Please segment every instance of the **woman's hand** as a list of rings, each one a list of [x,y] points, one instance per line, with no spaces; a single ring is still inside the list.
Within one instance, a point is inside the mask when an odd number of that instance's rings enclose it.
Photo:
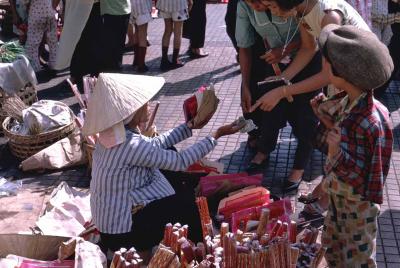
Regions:
[[[256,111],[255,110],[259,107],[261,110],[266,111],[271,111],[279,102],[284,96],[283,91],[283,87],[278,87],[268,92],[258,99],[255,104],[251,107],[250,112]]]
[[[239,126],[233,123],[230,124],[226,125],[225,125],[218,128],[212,135],[213,138],[216,139],[220,138],[220,137],[233,134],[237,132],[242,128],[245,126],[243,125]]]
[[[279,47],[271,49],[268,51],[263,55],[259,58],[264,60],[269,64],[273,64],[281,62],[281,61],[284,57],[283,52],[282,54],[283,49]]]
[[[250,112],[251,104],[251,100],[252,102],[251,96],[250,89],[246,87],[243,87],[241,97],[241,105],[243,113],[248,113]]]

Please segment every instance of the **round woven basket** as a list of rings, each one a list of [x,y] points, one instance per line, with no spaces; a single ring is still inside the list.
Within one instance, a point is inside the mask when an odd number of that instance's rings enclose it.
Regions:
[[[32,135],[28,136],[16,134],[11,132],[9,128],[11,123],[13,119],[11,117],[7,117],[4,121],[2,125],[5,136],[9,139],[9,147],[12,154],[18,158],[23,160],[35,154],[45,148],[66,137],[74,131],[75,127],[74,121],[69,124],[53,130],[43,133],[36,135]]]
[[[27,85],[27,86],[21,89],[16,93],[19,98],[28,106],[30,106],[34,103],[38,101],[36,88],[30,84]],[[3,103],[7,96],[7,95],[0,87],[0,135],[4,134],[2,124],[4,120],[7,116],[3,110]]]
[[[93,156],[93,152],[95,148],[95,146],[90,144],[86,142],[83,142],[83,149],[85,154],[86,154],[88,161],[88,166],[91,171],[92,166]]]

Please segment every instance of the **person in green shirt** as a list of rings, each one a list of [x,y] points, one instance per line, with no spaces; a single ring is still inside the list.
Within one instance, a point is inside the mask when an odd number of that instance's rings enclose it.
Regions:
[[[103,46],[105,50],[103,54],[103,71],[119,71],[121,68],[123,52],[125,44],[125,36],[127,31],[131,9],[131,4],[129,0],[100,0],[100,10],[103,20],[102,30],[103,38]]]
[[[312,153],[311,137],[318,121],[311,108],[310,101],[319,91],[315,91],[293,98],[292,102],[283,98],[272,111],[263,111],[259,109],[250,112],[251,105],[255,103],[257,99],[271,90],[270,86],[256,86],[258,82],[271,75],[271,64],[275,64],[284,71],[291,59],[295,56],[300,45],[299,27],[295,17],[283,18],[271,14],[266,7],[262,5],[260,0],[247,0],[238,2],[236,25],[236,39],[239,50],[239,54],[242,77],[242,93],[241,104],[245,117],[253,119],[258,127],[258,132],[249,137],[249,146],[257,150],[246,171],[252,173],[263,172],[268,165],[269,156],[271,152],[275,150],[280,130],[289,122],[298,141],[294,163],[288,178],[301,178]],[[302,80],[317,73],[321,70],[321,57],[318,53],[311,62],[294,78],[293,82]],[[254,62],[252,55],[255,51],[252,48],[258,36],[264,39],[266,46],[260,58],[266,60],[268,64],[261,65]],[[295,189],[282,189],[280,181],[274,179],[271,190],[290,191]],[[257,71],[263,73],[252,82],[251,76]]]

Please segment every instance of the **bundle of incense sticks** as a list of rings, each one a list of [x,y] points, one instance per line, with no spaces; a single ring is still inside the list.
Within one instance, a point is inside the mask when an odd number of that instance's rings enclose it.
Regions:
[[[325,253],[326,249],[316,242],[319,230],[315,228],[311,229],[306,229],[303,237],[299,242],[294,244],[293,247],[298,248],[299,252],[299,256],[297,262],[297,267],[301,268],[306,267],[316,268],[321,261]]]
[[[188,229],[187,225],[182,226],[178,223],[174,224],[169,223],[165,225],[164,233],[164,237],[151,260],[148,266],[150,268],[172,268],[177,267],[198,268],[202,267],[207,268],[221,267],[217,264],[222,262],[222,255],[218,258],[211,254],[207,254],[204,243],[200,242],[195,245],[194,243],[187,239]]]
[[[202,229],[204,239],[207,236],[213,236],[213,226],[211,218],[209,214],[209,212],[207,200],[205,197],[200,197],[196,198],[196,203],[199,211]]]
[[[143,263],[143,261],[137,253],[135,249],[133,248],[132,248],[128,250],[125,248],[121,248],[120,250],[115,252],[112,261],[110,268],[140,268]]]
[[[188,225],[183,226],[179,223],[175,223],[173,226],[171,223],[167,223],[164,230],[164,235],[163,239],[161,243],[165,246],[171,248],[171,250],[176,254],[179,250],[179,245],[178,240],[182,238],[182,237],[187,238],[188,230]]]

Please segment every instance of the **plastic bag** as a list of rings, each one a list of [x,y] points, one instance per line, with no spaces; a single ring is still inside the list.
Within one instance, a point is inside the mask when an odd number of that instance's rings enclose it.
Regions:
[[[1,179],[0,177],[0,197],[4,197],[14,195],[16,195],[18,190],[22,187],[22,181],[11,182],[6,179],[2,177]]]

